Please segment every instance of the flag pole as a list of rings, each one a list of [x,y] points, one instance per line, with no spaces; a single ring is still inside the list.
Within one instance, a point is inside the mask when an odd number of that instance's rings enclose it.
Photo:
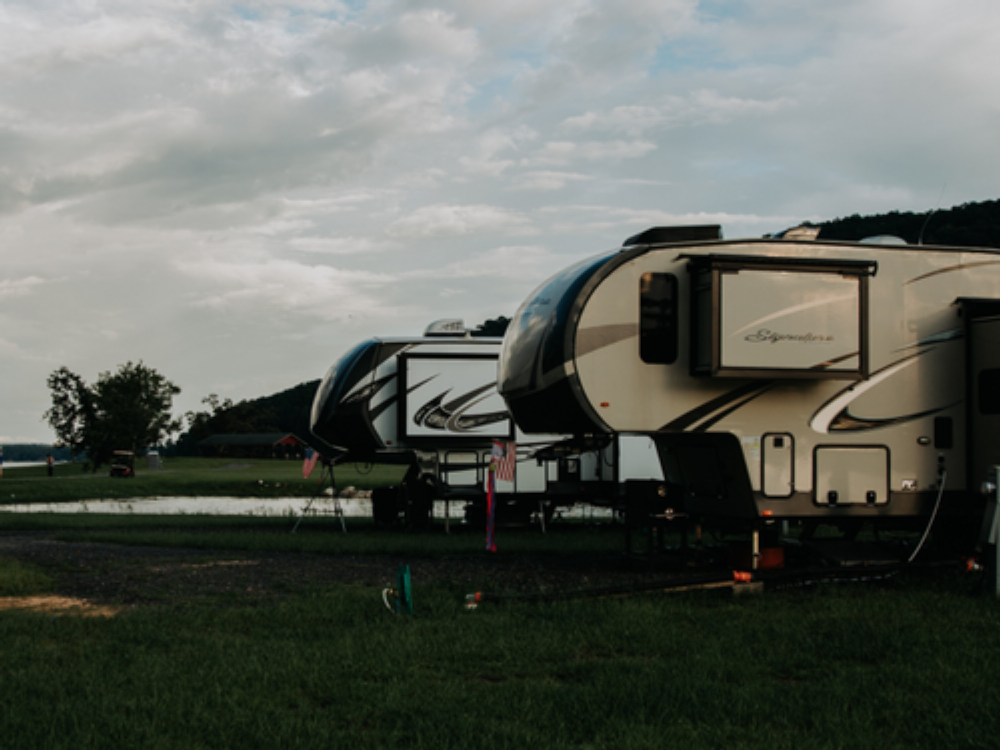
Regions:
[[[495,536],[496,498],[495,468],[493,462],[491,461],[488,471],[487,502],[487,531],[486,550],[492,552],[496,552]]]
[[[329,476],[330,486],[334,493],[335,505],[334,514],[340,516],[343,533],[347,532],[343,510],[339,498],[336,497],[336,487],[334,473],[334,460],[325,458],[316,454],[312,462],[314,466],[317,459],[321,464],[322,472],[319,487],[301,512],[291,532],[294,535],[302,520],[308,512],[318,497],[322,494],[327,476]],[[307,479],[312,470],[311,466],[304,473]]]

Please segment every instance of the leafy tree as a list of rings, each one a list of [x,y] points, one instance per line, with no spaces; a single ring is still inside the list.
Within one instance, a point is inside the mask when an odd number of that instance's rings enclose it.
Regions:
[[[63,366],[51,374],[47,382],[52,394],[52,406],[44,416],[60,441],[70,447],[74,454],[85,453],[91,468],[95,471],[102,465],[110,463],[114,450],[139,451],[150,446],[160,445],[168,435],[180,429],[180,421],[172,419],[170,412],[174,395],[181,393],[180,389],[153,368],[129,362],[114,373],[102,372],[95,384],[89,385],[78,375]]]
[[[47,380],[47,384],[52,393],[52,406],[43,416],[56,433],[58,441],[68,447],[74,456],[85,452],[89,441],[88,432],[95,425],[97,409],[93,393],[84,380],[64,366],[52,373]]]

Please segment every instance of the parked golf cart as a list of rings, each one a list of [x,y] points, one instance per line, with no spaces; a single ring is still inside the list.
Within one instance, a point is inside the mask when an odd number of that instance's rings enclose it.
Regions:
[[[134,454],[129,451],[114,451],[110,474],[111,477],[132,478],[135,476],[134,469]]]

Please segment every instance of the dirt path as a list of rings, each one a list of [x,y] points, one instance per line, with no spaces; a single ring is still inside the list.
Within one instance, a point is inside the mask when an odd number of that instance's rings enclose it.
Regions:
[[[395,584],[398,567],[409,564],[414,586],[430,584],[448,586],[468,593],[487,582],[491,591],[523,592],[560,591],[649,581],[654,574],[628,566],[615,556],[581,556],[575,559],[562,556],[465,556],[425,559],[379,555],[363,555],[213,551],[57,541],[48,533],[0,533],[0,557],[17,560],[38,567],[56,582],[56,595],[96,606],[130,607],[148,605],[182,606],[204,599],[279,599],[296,592],[333,583],[358,585],[378,590]]]

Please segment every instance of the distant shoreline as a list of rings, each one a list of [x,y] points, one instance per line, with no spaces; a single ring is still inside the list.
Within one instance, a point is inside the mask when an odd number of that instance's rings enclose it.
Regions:
[[[13,469],[40,466],[45,466],[47,462],[43,460],[41,461],[4,461],[0,467],[3,469]],[[62,461],[55,461],[54,465],[62,465],[70,462]]]

